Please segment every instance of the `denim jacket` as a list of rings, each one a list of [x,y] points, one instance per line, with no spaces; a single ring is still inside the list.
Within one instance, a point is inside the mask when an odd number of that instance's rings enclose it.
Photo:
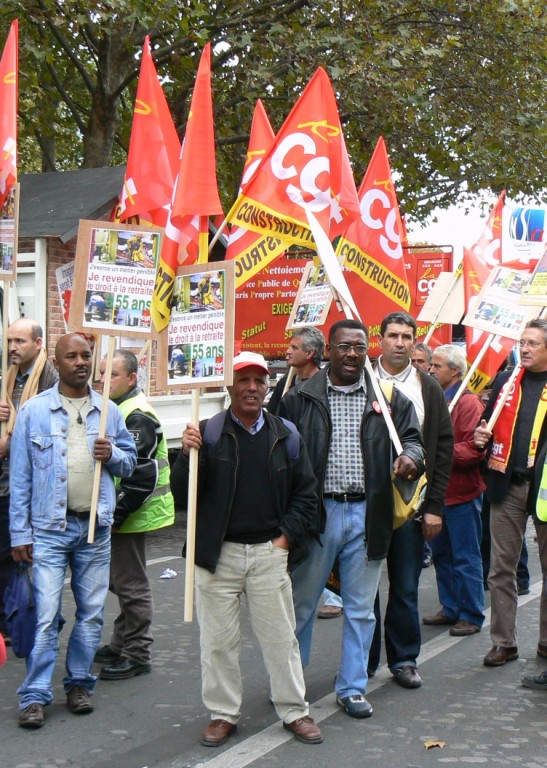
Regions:
[[[52,388],[37,395],[23,405],[19,411],[11,441],[10,460],[11,483],[10,488],[10,530],[12,547],[31,544],[33,528],[63,532],[66,527],[68,465],[67,458],[67,440],[69,417],[61,402],[58,382]],[[133,438],[126,429],[123,417],[117,406],[89,389],[91,401],[86,423],[88,446],[91,454],[99,432],[100,412],[104,402],[108,405],[106,436],[112,444],[112,457],[102,467],[97,510],[97,526],[111,526],[116,502],[116,494],[112,475],[123,477],[130,476],[136,465],[136,450]]]

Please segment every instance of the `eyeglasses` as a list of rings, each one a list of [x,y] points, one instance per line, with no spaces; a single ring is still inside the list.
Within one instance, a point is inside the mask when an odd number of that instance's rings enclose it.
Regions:
[[[341,354],[345,354],[349,353],[352,348],[356,354],[361,355],[366,354],[368,349],[367,344],[353,344],[343,343],[337,344],[331,343],[330,346],[338,349]]]
[[[526,347],[527,346],[531,348],[532,349],[536,349],[543,343],[538,341],[520,340],[518,343],[520,349],[522,349]]]

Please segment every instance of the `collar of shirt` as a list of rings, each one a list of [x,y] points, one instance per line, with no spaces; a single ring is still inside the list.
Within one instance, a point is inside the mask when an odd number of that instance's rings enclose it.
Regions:
[[[365,377],[364,372],[361,373],[360,379],[352,384],[344,386],[338,386],[333,384],[330,379],[330,371],[327,375],[327,390],[330,389],[334,391],[343,393],[348,394],[355,392],[361,389],[366,393],[367,391]]]
[[[259,417],[256,422],[249,427],[245,426],[233,412],[230,408],[230,415],[233,421],[251,434],[256,434],[263,427],[265,422],[264,415],[262,409],[261,409]]]
[[[408,364],[403,370],[396,374],[392,374],[387,372],[383,367],[381,362],[383,356],[381,356],[377,363],[378,378],[398,381],[405,382],[414,369],[411,362],[410,360]]]
[[[459,381],[444,391],[444,395],[447,402],[450,403],[456,393],[460,387],[461,385],[461,381]]]

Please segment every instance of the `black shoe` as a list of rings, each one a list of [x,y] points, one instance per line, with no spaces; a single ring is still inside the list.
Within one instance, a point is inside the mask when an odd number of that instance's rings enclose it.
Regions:
[[[121,658],[120,654],[112,650],[110,646],[106,644],[98,648],[95,654],[94,659],[95,662],[103,664],[109,664],[117,661]]]
[[[74,685],[67,690],[67,708],[73,713],[77,715],[93,713],[94,706],[91,700],[91,695],[87,687]]]
[[[398,669],[397,669],[392,672],[395,681],[401,686],[408,689],[418,688],[421,686],[422,682],[421,678],[415,666],[404,666]]]
[[[130,660],[122,656],[117,661],[110,665],[102,668],[99,675],[100,679],[107,680],[117,680],[126,679],[151,672],[151,663],[138,663]]]
[[[531,592],[530,591],[529,587],[525,585],[518,585],[517,590],[518,597],[519,596],[527,595]]]
[[[541,673],[535,676],[524,676],[521,681],[522,686],[527,688],[539,690],[547,690],[547,669]]]
[[[43,726],[44,722],[44,708],[42,704],[38,703],[32,703],[20,712],[18,723],[20,727],[31,729],[37,729]]]

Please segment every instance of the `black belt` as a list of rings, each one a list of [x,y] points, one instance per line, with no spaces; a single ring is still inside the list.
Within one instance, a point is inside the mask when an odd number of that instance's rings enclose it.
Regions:
[[[324,498],[332,499],[338,502],[353,502],[362,501],[366,498],[364,493],[341,493],[329,492],[323,494]]]
[[[512,472],[510,478],[510,483],[517,485],[523,485],[531,480],[531,475],[521,472]]]
[[[90,511],[79,511],[68,509],[67,510],[66,512],[67,516],[72,516],[78,518],[78,519],[87,520],[90,518]]]

